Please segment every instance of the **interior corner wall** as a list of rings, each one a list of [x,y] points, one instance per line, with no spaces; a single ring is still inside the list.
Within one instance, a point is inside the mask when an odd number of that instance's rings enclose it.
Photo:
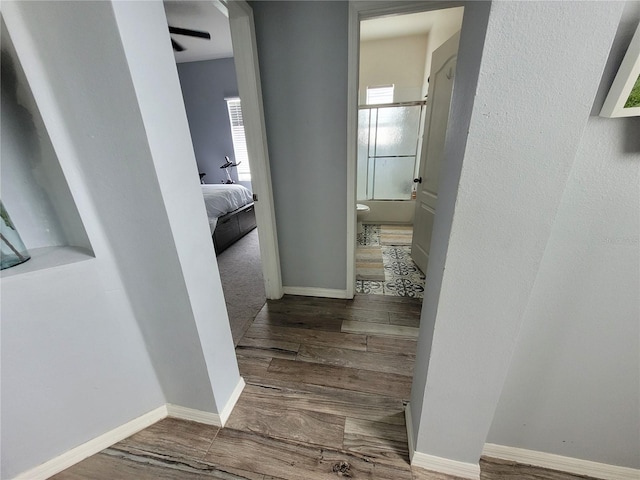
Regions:
[[[152,350],[157,364],[170,374],[165,388],[170,403],[220,414],[228,407],[233,394],[242,383],[238,368],[224,296],[200,184],[175,62],[166,25],[166,16],[161,2],[123,2],[113,1],[112,5],[145,135],[145,146],[149,151],[153,167],[154,177],[160,196],[157,207],[163,211],[170,231],[171,255],[176,257],[178,270],[169,273],[173,278],[160,277],[163,283],[175,282],[176,289],[164,292],[170,303],[184,300],[187,311],[175,318],[167,317],[176,330],[183,328],[189,343],[182,346],[190,350],[179,352],[185,362],[181,367],[193,368],[194,372],[181,372],[185,377],[176,378],[173,365],[178,362],[166,353],[173,349],[173,339],[162,337],[166,343]],[[150,319],[153,337],[157,335],[157,319]],[[156,100],[163,97],[161,104]]]
[[[21,92],[19,104],[7,104],[3,85],[2,127],[3,131],[2,182],[12,185],[13,193],[22,203],[23,213],[18,217],[37,224],[37,214],[42,212],[42,196],[30,194],[42,187],[47,198],[57,207],[71,208],[78,211],[59,212],[60,217],[70,213],[75,224],[71,231],[85,234],[75,243],[73,233],[65,235],[63,243],[87,247],[90,238],[94,257],[88,255],[81,261],[14,275],[2,278],[1,392],[2,450],[0,478],[11,478],[164,404],[166,400],[142,336],[107,238],[93,207],[93,199],[87,193],[93,182],[85,182],[71,158],[63,154],[58,158],[51,144],[37,105],[15,51],[12,55],[18,85],[9,83]],[[3,25],[3,50],[8,47],[10,30],[23,54],[25,37],[14,4],[5,1],[2,14],[8,26]],[[39,137],[42,157],[25,158],[37,144],[35,131]],[[15,158],[5,155],[5,141],[21,147],[14,150]],[[33,246],[38,238],[25,229],[25,241]],[[40,75],[35,90],[39,93],[47,79]],[[13,138],[4,138],[5,128],[15,129]],[[38,62],[36,53],[30,49],[27,61]],[[44,236],[45,243],[37,246],[57,246]],[[19,164],[20,169],[7,168],[7,162]],[[68,70],[67,83],[74,75]],[[25,184],[32,181],[37,182],[37,186]],[[39,261],[33,257],[28,263]],[[97,181],[110,181],[104,177]],[[3,188],[3,196],[9,192]]]
[[[466,463],[469,468],[476,468],[493,419],[529,301],[570,173],[618,24],[623,5],[606,2],[491,2],[477,84],[470,89],[458,87],[467,50],[472,3],[466,4],[450,122],[441,179],[431,251],[411,401],[416,441],[416,452]],[[468,126],[455,117],[467,95],[473,95],[471,120]],[[541,83],[554,87],[539,89]],[[415,380],[426,373],[426,380]]]
[[[177,67],[192,140],[199,171],[206,174],[204,183],[217,184],[227,181],[226,173],[219,167],[225,163],[225,155],[234,161],[234,151],[228,112],[225,98],[238,97],[238,90],[236,73],[233,57],[213,60],[179,63]],[[237,169],[229,169],[233,180],[250,188],[250,182],[238,182]]]
[[[184,109],[175,146],[158,158],[153,155],[111,2],[4,2],[1,11],[96,256],[80,262],[2,279],[2,478],[10,478],[168,402],[205,411],[218,411],[208,367],[212,357],[222,363],[233,349],[232,341],[215,351],[215,342],[225,336],[204,328],[202,341],[196,320],[211,319],[217,329],[226,318],[221,288],[214,286],[207,302],[185,282],[202,277],[203,288],[209,288],[216,274],[214,251],[209,243],[211,263],[193,267],[201,257],[200,244],[210,240],[204,204],[197,185],[197,172],[189,139]],[[173,63],[171,109],[162,102],[155,102],[155,109],[145,108],[155,119],[168,118],[152,129],[154,136],[172,129],[175,110],[183,109],[175,68]],[[182,215],[184,236],[197,230],[192,243],[177,235],[175,217]],[[233,361],[217,373],[239,379]],[[167,29],[158,27],[167,37],[163,60],[172,58]],[[191,158],[191,167],[170,161],[170,156]],[[142,2],[150,8],[162,9],[161,4]],[[227,396],[236,384],[221,387]],[[184,258],[184,250],[192,250],[189,259]],[[176,183],[169,185],[166,179],[174,177]],[[156,94],[157,81],[149,94]],[[213,306],[203,313],[203,305]]]
[[[348,2],[317,1],[311,2],[259,2],[251,2],[254,15],[275,209],[283,285],[293,287],[312,287],[344,290],[346,286],[347,214],[346,210],[347,94],[347,66]]]
[[[422,101],[422,87],[424,82],[425,62],[427,55],[427,35],[423,34],[366,41],[360,42],[359,89],[359,105],[366,104],[366,93],[367,87],[386,85],[394,84],[394,102]]]
[[[640,468],[640,299],[640,205],[638,201],[640,180],[640,117],[610,119],[598,117],[596,112],[588,121],[536,280],[512,362],[488,438],[489,443],[522,448],[631,468]],[[606,94],[640,19],[640,2],[628,2],[610,57],[612,61],[602,78],[602,91]],[[603,100],[601,95],[594,106],[598,112]]]

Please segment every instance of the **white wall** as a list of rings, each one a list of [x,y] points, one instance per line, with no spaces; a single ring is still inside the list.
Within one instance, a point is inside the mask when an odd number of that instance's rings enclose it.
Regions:
[[[640,469],[640,260],[639,256],[640,220],[639,186],[640,178],[640,118],[607,119],[591,116],[583,135],[529,302],[510,369],[490,431],[488,442]],[[603,74],[602,90],[606,93],[640,19],[640,2],[629,2],[611,56],[610,68]],[[600,97],[593,105],[599,111],[602,101]]]
[[[222,291],[197,178],[197,171],[161,3],[57,2],[3,2],[3,15],[96,257],[70,264],[2,278],[2,478],[7,478],[54,457],[167,402],[215,413],[223,409],[239,379]]]
[[[459,461],[475,468],[486,439],[508,370],[519,332],[571,170],[620,18],[621,5],[607,2],[492,2],[476,85],[471,84],[469,53],[482,43],[481,38],[475,38],[479,4],[466,4],[448,139],[445,152],[427,280],[411,404],[417,452]],[[469,94],[474,98],[469,125],[459,115],[468,112]]]
[[[222,287],[202,193],[177,71],[166,25],[166,19],[162,3],[158,2],[113,2],[112,4],[140,112],[145,139],[145,147],[149,148],[160,198],[155,206],[164,212],[170,229],[171,253],[176,255],[178,263],[176,272],[168,272],[169,277],[174,274],[178,289],[170,285],[171,278],[161,274],[168,301],[172,307],[176,302],[176,290],[184,295],[186,311],[175,318],[171,312],[163,311],[168,328],[160,333],[165,343],[152,350],[158,369],[170,373],[165,389],[169,402],[222,414],[235,390],[241,383]],[[152,313],[147,318],[149,331],[153,329],[150,341],[158,339],[158,315],[155,309],[160,306],[155,292],[149,292],[151,304],[146,305],[145,314]],[[194,328],[192,336],[179,352],[185,363],[181,364],[166,354],[175,348],[173,337],[164,335],[185,335],[181,330]],[[202,362],[204,379],[199,377],[197,369]],[[156,45],[154,55],[150,54],[149,45]],[[175,370],[176,366],[188,369],[184,371]]]
[[[366,105],[366,91],[368,87],[394,84],[394,102],[416,101],[423,99],[422,91],[424,76],[428,36],[424,34],[366,41],[360,42],[359,95],[359,104]]]
[[[433,52],[460,30],[464,12],[464,8],[458,7],[438,12],[442,17],[442,21],[434,23],[433,28],[429,31],[425,63],[425,67],[422,88],[422,97],[428,94],[428,81],[430,74],[432,58]]]
[[[89,242],[63,174],[20,64],[3,22],[1,31],[2,61],[2,110],[3,114],[0,175],[2,199],[27,249],[64,245],[78,246],[90,250]]]

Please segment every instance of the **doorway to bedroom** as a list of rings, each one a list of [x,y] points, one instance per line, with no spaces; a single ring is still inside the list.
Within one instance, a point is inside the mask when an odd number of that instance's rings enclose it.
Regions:
[[[240,98],[228,14],[215,2],[189,1],[165,1],[164,6],[170,31],[178,73],[212,237],[234,344],[238,342],[266,301],[260,243],[258,236],[252,179],[246,142],[242,104]]]
[[[423,299],[425,290],[425,276],[436,202],[439,164],[444,144],[457,54],[457,35],[462,25],[463,7],[445,9],[362,20],[360,24],[356,185],[357,225],[355,260],[356,294],[398,296]]]

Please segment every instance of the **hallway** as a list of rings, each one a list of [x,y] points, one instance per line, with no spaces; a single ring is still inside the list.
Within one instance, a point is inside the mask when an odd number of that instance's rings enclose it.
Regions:
[[[455,480],[455,477],[429,472],[409,464],[404,405],[410,394],[421,300],[402,297],[358,295],[354,300],[344,300],[289,296],[277,301],[268,301],[238,344],[236,354],[246,386],[224,429],[196,423],[167,418],[53,477],[57,480],[166,479],[196,479],[306,480],[334,478],[355,478],[409,480]],[[582,477],[499,461],[482,460],[482,480],[505,479],[533,479],[568,480]]]

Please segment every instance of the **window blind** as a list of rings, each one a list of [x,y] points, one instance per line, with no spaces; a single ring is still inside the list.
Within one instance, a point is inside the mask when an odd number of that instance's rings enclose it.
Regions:
[[[371,105],[384,104],[393,103],[394,85],[387,85],[385,86],[367,87],[367,95],[366,104]]]
[[[251,181],[251,177],[245,133],[240,98],[232,98],[226,99],[229,115],[235,159],[235,163],[240,163],[237,167],[238,177],[240,181]]]

